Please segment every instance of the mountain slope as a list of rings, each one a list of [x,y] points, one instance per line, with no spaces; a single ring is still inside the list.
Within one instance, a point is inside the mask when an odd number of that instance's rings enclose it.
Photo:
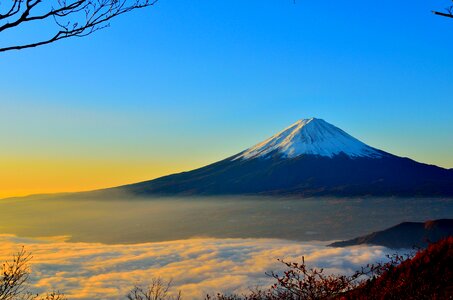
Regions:
[[[337,247],[343,247],[364,244],[378,245],[393,248],[411,248],[415,246],[422,247],[426,247],[429,241],[430,243],[436,242],[443,238],[453,236],[453,219],[438,219],[440,220],[428,221],[423,223],[419,222],[404,222],[402,223],[387,229],[349,240],[332,243],[330,246]]]
[[[299,121],[265,141],[229,158],[195,170],[163,177],[153,180],[115,188],[140,195],[156,194],[161,195],[216,195],[239,194],[269,194],[314,196],[319,195],[351,196],[368,195],[389,196],[440,196],[453,195],[453,171],[416,162],[407,158],[398,157],[366,145],[338,128],[322,120],[313,118]]]

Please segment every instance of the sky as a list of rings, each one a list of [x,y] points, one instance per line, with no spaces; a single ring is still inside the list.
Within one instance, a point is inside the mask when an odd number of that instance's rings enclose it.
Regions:
[[[453,169],[453,100],[451,94],[453,74],[453,23],[451,19],[434,16],[431,11],[448,5],[449,1],[381,1],[377,3],[356,0],[344,2],[302,1],[259,1],[255,0],[209,1],[160,0],[154,7],[133,12],[114,19],[110,27],[85,38],[68,39],[43,47],[0,54],[0,198],[39,193],[87,190],[136,182],[205,165],[237,153],[259,142],[300,119],[314,117],[322,118],[370,145],[392,153]],[[50,26],[33,24],[19,31],[3,34],[0,44],[46,35]]]

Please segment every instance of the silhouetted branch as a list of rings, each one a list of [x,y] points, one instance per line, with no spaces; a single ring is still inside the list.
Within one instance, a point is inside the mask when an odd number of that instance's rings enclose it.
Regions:
[[[433,11],[434,14],[437,15],[446,17],[453,18],[453,14],[451,13],[444,13],[436,11]]]
[[[0,29],[0,34],[5,31],[10,29],[17,28],[31,22],[42,21],[42,22],[53,21],[57,29],[53,36],[34,42],[27,42],[22,44],[0,47],[0,52],[36,47],[54,42],[58,40],[73,37],[83,37],[109,26],[109,21],[113,18],[136,9],[152,6],[159,0],[78,0],[74,1],[62,0],[11,0],[12,4],[7,8],[5,13],[0,13]],[[4,5],[0,4],[0,12],[2,11]]]
[[[127,296],[127,299],[132,300],[182,300],[182,295],[180,290],[176,295],[172,296],[171,297],[170,292],[172,282],[171,280],[167,282],[160,278],[153,278],[151,282],[148,286],[144,288],[139,286],[135,286],[129,293]]]
[[[44,297],[27,291],[27,283],[30,273],[29,263],[32,258],[31,254],[22,247],[11,259],[6,261],[1,265],[0,272],[0,300],[67,300],[64,295],[58,292],[47,293]]]
[[[32,257],[29,253],[28,254],[23,247],[12,259],[3,263],[1,267],[0,284],[0,300],[11,300],[18,299],[20,295],[25,299],[31,299],[31,295],[25,292],[25,284],[29,277],[30,271],[28,265],[28,263]]]
[[[445,17],[453,18],[453,5],[451,6],[450,6],[446,8],[445,7],[445,12],[433,11],[432,12],[436,15],[442,16]],[[452,1],[453,3],[453,0]]]

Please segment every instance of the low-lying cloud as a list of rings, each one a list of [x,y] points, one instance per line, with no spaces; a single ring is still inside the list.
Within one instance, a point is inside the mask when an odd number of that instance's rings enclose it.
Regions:
[[[173,280],[173,285],[176,290],[182,290],[184,299],[201,299],[208,293],[244,292],[253,287],[260,286],[268,287],[272,281],[265,273],[274,270],[281,270],[282,266],[276,259],[280,258],[298,262],[303,255],[309,265],[325,268],[329,272],[351,272],[368,263],[383,260],[389,249],[376,246],[366,246],[343,248],[334,248],[326,247],[327,242],[301,242],[273,239],[219,239],[203,238],[151,243],[111,245],[96,243],[80,243],[66,242],[62,236],[49,239],[21,238],[11,235],[0,235],[0,260],[5,261],[22,246],[33,254],[32,267],[32,289],[38,292],[57,290],[64,292],[71,299],[124,299],[128,291],[137,283],[145,285],[156,277]]]

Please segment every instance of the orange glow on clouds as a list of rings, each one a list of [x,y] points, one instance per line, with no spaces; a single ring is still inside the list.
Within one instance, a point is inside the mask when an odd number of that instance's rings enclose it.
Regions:
[[[276,257],[298,262],[303,254],[307,262],[312,265],[325,268],[327,272],[340,273],[353,271],[366,264],[383,259],[389,250],[378,246],[361,246],[342,248],[325,247],[326,242],[301,242],[273,239],[193,239],[165,242],[135,244],[109,245],[97,243],[77,243],[65,242],[59,238],[49,240],[22,238],[11,235],[0,235],[0,262],[6,260],[23,245],[33,254],[31,283],[37,292],[43,292],[55,289],[65,293],[68,298],[81,300],[102,299],[109,300],[124,299],[127,292],[136,284],[147,284],[152,278],[159,277],[168,280],[172,278],[174,289],[181,290],[184,300],[201,299],[208,293],[213,294],[217,292],[230,293],[241,293],[257,285],[268,287],[272,281],[265,273],[272,270],[280,271],[282,265],[277,262]]]

